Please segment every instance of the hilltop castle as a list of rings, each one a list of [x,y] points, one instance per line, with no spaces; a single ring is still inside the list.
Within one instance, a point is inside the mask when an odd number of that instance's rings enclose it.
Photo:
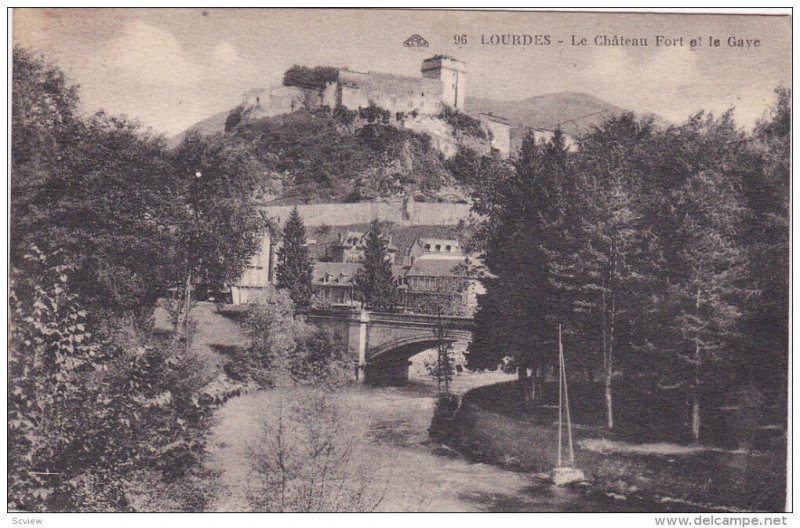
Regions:
[[[336,79],[320,85],[284,85],[250,91],[244,94],[244,106],[257,109],[257,116],[272,116],[290,113],[302,108],[313,109],[325,106],[332,109],[342,107],[352,110],[376,106],[388,111],[391,125],[427,134],[432,138],[433,145],[447,156],[454,156],[460,142],[480,151],[495,149],[503,156],[509,156],[511,144],[511,124],[502,118],[488,114],[479,114],[471,117],[479,122],[481,130],[477,135],[461,134],[451,125],[439,119],[443,112],[448,111],[469,115],[465,105],[467,75],[466,64],[450,56],[437,55],[423,61],[421,65],[421,77],[411,77],[379,72],[359,72],[344,68],[338,70]]]

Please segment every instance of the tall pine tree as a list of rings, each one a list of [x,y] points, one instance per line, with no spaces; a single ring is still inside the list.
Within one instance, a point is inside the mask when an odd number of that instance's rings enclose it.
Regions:
[[[313,268],[307,245],[305,228],[301,216],[295,206],[287,220],[283,230],[282,245],[278,251],[278,262],[276,271],[278,288],[287,289],[296,309],[301,310],[308,308],[311,304],[312,292]]]
[[[663,288],[653,296],[652,303],[657,314],[654,326],[664,333],[656,342],[656,348],[664,361],[653,365],[660,367],[660,385],[668,384],[672,389],[683,389],[690,408],[691,437],[696,441],[700,438],[704,398],[710,397],[717,386],[733,386],[737,367],[742,366],[741,325],[750,298],[757,293],[748,280],[749,262],[742,236],[743,221],[745,217],[742,183],[750,171],[745,138],[732,121],[732,112],[728,111],[718,118],[702,113],[692,116],[684,125],[665,131],[661,150],[673,163],[666,189],[662,218],[652,222],[663,244],[666,273],[663,278]]]
[[[537,379],[547,365],[557,327],[552,316],[554,297],[550,277],[547,248],[558,243],[558,226],[563,206],[562,182],[568,169],[568,157],[563,135],[558,130],[548,144],[537,144],[532,134],[526,135],[519,156],[514,160],[513,170],[499,171],[500,178],[486,182],[484,189],[476,189],[475,211],[487,219],[477,234],[485,252],[485,263],[493,277],[485,281],[487,292],[480,300],[476,320],[478,331],[471,350],[488,363],[493,354],[495,362],[507,355],[513,356],[525,399],[534,399],[537,394]],[[533,379],[528,379],[527,370],[532,369]]]
[[[376,219],[371,222],[366,238],[366,244],[363,267],[359,272],[356,278],[357,287],[366,306],[372,309],[383,310],[393,310],[398,303],[398,290],[394,280],[387,249],[388,243],[381,230],[380,222]]]
[[[753,151],[761,160],[759,169],[743,181],[744,192],[749,210],[746,232],[748,250],[750,255],[752,281],[763,292],[754,301],[746,323],[747,341],[751,349],[750,360],[743,367],[747,377],[759,384],[771,400],[778,402],[785,412],[788,376],[789,324],[790,229],[791,90],[779,87],[776,91],[777,101],[768,118],[758,123],[754,132]]]
[[[569,186],[570,197],[567,201],[567,217],[569,221],[562,231],[562,243],[549,253],[549,261],[558,295],[564,305],[570,305],[571,310],[562,316],[569,331],[579,348],[600,351],[597,368],[603,380],[607,427],[614,428],[613,379],[621,369],[620,361],[628,358],[633,327],[638,324],[647,291],[647,284],[658,253],[647,231],[642,225],[641,203],[643,195],[640,188],[642,175],[647,173],[645,149],[651,144],[652,128],[650,120],[637,121],[631,113],[609,118],[592,132],[583,138],[575,172]],[[591,364],[597,354],[580,358],[582,365]]]

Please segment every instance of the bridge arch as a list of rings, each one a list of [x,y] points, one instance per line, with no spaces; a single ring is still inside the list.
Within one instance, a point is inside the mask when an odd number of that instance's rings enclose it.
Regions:
[[[357,380],[361,380],[382,378],[393,381],[402,381],[407,379],[409,358],[427,349],[435,348],[438,342],[439,326],[443,332],[443,339],[449,342],[464,341],[471,342],[474,323],[473,318],[451,316],[439,317],[432,315],[420,314],[371,312],[366,310],[356,311],[351,310],[315,309],[308,314],[309,320],[330,330],[346,345],[348,352],[354,363]]]
[[[439,337],[430,333],[415,335],[408,335],[384,342],[368,350],[367,355],[367,362],[379,362],[384,361],[390,357],[403,357],[407,359],[426,350],[437,347],[439,341]],[[445,342],[452,343],[459,341],[463,341],[472,342],[472,332],[461,331],[463,332],[444,332],[443,339]]]
[[[424,334],[414,335],[408,335],[387,341],[370,349],[367,353],[367,359],[364,368],[365,380],[370,383],[381,384],[385,383],[396,384],[408,381],[410,358],[426,350],[437,348],[439,341],[438,337],[429,332]],[[451,344],[458,341],[472,342],[472,332],[462,331],[457,332],[444,332],[443,341]]]

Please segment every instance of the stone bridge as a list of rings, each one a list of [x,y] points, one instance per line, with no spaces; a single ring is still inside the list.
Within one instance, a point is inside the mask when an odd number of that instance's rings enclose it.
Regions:
[[[473,318],[413,314],[389,313],[331,309],[333,310],[312,310],[308,315],[308,319],[319,326],[330,329],[346,346],[355,366],[357,379],[361,381],[397,383],[407,380],[408,376],[409,359],[422,351],[436,347],[438,343],[439,326],[440,322],[444,342],[472,341]]]

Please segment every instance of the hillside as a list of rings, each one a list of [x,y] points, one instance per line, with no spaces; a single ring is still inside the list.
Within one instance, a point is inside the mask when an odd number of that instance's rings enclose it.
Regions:
[[[386,110],[374,109],[388,115],[374,118],[343,108],[332,113],[324,108],[313,110],[304,109],[278,115],[268,113],[257,103],[239,105],[231,111],[212,115],[169,140],[170,147],[177,145],[188,131],[196,131],[208,135],[225,132],[221,139],[251,158],[253,168],[263,176],[261,200],[272,205],[307,203],[371,201],[377,199],[412,195],[419,201],[463,201],[467,193],[454,174],[446,152],[466,146],[477,151],[480,142],[447,122],[430,116],[409,117],[400,128],[389,124],[392,118]],[[504,116],[512,123],[511,152],[515,152],[527,128],[552,129],[559,124],[569,135],[577,135],[600,123],[604,117],[626,111],[590,95],[578,93],[557,93],[533,97],[520,101],[496,101],[485,99],[467,99],[469,114],[476,115],[479,111]]]
[[[470,113],[490,113],[507,118],[517,127],[552,130],[558,125],[568,134],[576,136],[602,121],[604,116],[622,113],[626,110],[584,93],[562,92],[536,96],[517,101],[503,101],[466,97],[466,107]]]
[[[274,205],[299,203],[354,202],[411,194],[419,201],[438,201],[444,198],[443,193],[457,187],[441,155],[432,145],[430,136],[375,123],[355,129],[336,115],[324,109],[314,111],[300,110],[293,113],[243,122],[224,135],[224,140],[249,155],[264,177],[265,200]]]
[[[212,135],[216,133],[224,131],[225,127],[225,123],[230,111],[225,111],[210,116],[196,123],[184,131],[168,138],[167,139],[167,146],[171,149],[179,145],[182,140],[188,133],[196,131],[203,135]]]

